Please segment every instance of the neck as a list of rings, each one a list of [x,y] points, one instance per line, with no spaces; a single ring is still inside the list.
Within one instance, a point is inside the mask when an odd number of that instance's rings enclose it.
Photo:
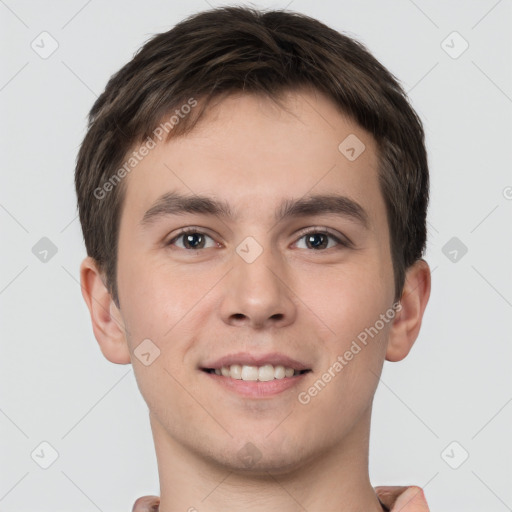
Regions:
[[[368,512],[382,512],[382,508],[369,480],[368,471],[368,453],[371,406],[342,442],[288,468],[261,470],[257,472],[242,471],[196,452],[173,439],[154,416],[150,416],[157,458],[160,483],[160,512],[186,511],[191,512],[213,512],[246,510],[252,512],[294,512],[298,510],[317,511],[353,512],[361,510]]]

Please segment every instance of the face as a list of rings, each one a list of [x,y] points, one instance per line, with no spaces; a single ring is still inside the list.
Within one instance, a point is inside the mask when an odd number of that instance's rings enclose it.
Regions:
[[[188,135],[157,144],[125,179],[126,191],[119,234],[118,277],[120,311],[138,385],[149,407],[152,424],[169,442],[230,468],[280,471],[314,459],[318,454],[339,449],[368,416],[385,355],[394,295],[393,274],[385,206],[378,184],[376,143],[368,133],[340,114],[329,100],[318,93],[303,91],[285,95],[286,112],[270,100],[252,95],[232,95],[218,103]],[[163,201],[164,194],[184,195],[184,200]],[[135,354],[146,351],[145,365]],[[196,198],[195,209],[186,199]],[[312,196],[331,196],[319,201]],[[199,202],[198,195],[211,200]]]

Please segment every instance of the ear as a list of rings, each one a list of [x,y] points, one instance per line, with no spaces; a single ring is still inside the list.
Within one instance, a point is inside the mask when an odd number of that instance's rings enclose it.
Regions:
[[[93,330],[96,339],[104,356],[111,362],[119,364],[127,364],[131,362],[124,323],[120,311],[115,304],[104,282],[103,274],[99,270],[95,260],[88,256],[82,262],[80,268],[80,276],[82,295],[90,312]]]
[[[390,331],[386,353],[386,360],[394,362],[404,359],[408,354],[417,338],[419,333],[424,312],[430,295],[431,283],[430,268],[425,260],[419,259],[407,269],[405,281],[400,302],[402,307],[397,313]]]

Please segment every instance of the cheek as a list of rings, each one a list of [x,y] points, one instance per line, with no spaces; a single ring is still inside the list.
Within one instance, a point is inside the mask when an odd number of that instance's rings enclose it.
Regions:
[[[183,363],[187,340],[186,330],[189,322],[194,320],[194,306],[211,286],[208,282],[195,283],[191,276],[187,276],[159,265],[139,262],[134,260],[130,264],[130,271],[123,275],[123,286],[121,298],[126,297],[124,312],[128,343],[133,354],[132,359],[133,368],[139,390],[151,411],[165,424],[172,419],[172,409],[168,404],[188,403],[182,385],[188,377],[184,374]],[[143,340],[149,347],[151,363],[147,365],[138,356],[141,350]],[[189,411],[183,408],[183,419],[187,418]],[[192,386],[187,383],[187,388],[192,392]],[[189,286],[192,281],[195,287]]]
[[[120,274],[120,280],[119,284],[121,300],[126,299],[122,307],[134,342],[138,338],[153,337],[162,343],[171,336],[174,326],[179,327],[179,323],[185,320],[194,307],[207,293],[216,280],[216,276],[208,276],[199,280],[192,275],[187,274],[181,269],[175,269],[171,266],[152,262],[132,261],[125,264],[127,271]]]
[[[366,327],[373,325],[381,313],[383,313],[391,306],[393,298],[393,277],[386,265],[375,256],[361,254],[361,257],[355,257],[345,265],[340,265],[336,267],[312,267],[295,276],[296,281],[294,291],[307,307],[303,308],[316,324],[327,333],[327,338],[343,345]]]
[[[350,266],[341,267],[335,272],[308,274],[307,281],[303,282],[301,293],[305,304],[311,305],[314,321],[318,329],[323,356],[317,376],[320,381],[316,387],[323,390],[315,407],[327,414],[327,410],[332,407],[331,413],[340,414],[339,421],[345,421],[341,416],[356,418],[367,408],[374,394],[385,355],[386,344],[391,322],[390,318],[381,319],[392,305],[393,291],[390,287],[391,277],[387,275],[384,279],[379,275],[382,269],[376,260],[362,261]],[[309,390],[315,395],[316,389]]]
[[[330,433],[325,435],[339,436],[340,424],[347,430],[359,419],[371,405],[378,383],[385,355],[387,340],[392,319],[381,320],[381,314],[385,315],[391,305],[386,303],[376,288],[374,294],[349,295],[339,294],[342,300],[336,305],[330,304],[324,312],[331,328],[335,333],[322,337],[324,355],[315,380],[308,389],[303,390],[311,401],[316,416],[331,416],[332,420],[329,424]]]

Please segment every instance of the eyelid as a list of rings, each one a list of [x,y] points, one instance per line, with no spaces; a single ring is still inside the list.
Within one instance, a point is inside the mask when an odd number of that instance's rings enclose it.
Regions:
[[[339,243],[348,247],[352,247],[353,245],[352,241],[348,237],[329,228],[325,226],[314,226],[306,228],[299,231],[295,236],[299,239],[306,235],[313,233],[324,233],[329,235],[338,241]]]
[[[163,244],[168,247],[181,237],[186,234],[191,233],[197,233],[205,235],[209,237],[213,240],[215,240],[213,236],[209,234],[207,228],[196,226],[188,226],[181,229],[166,242]]]

